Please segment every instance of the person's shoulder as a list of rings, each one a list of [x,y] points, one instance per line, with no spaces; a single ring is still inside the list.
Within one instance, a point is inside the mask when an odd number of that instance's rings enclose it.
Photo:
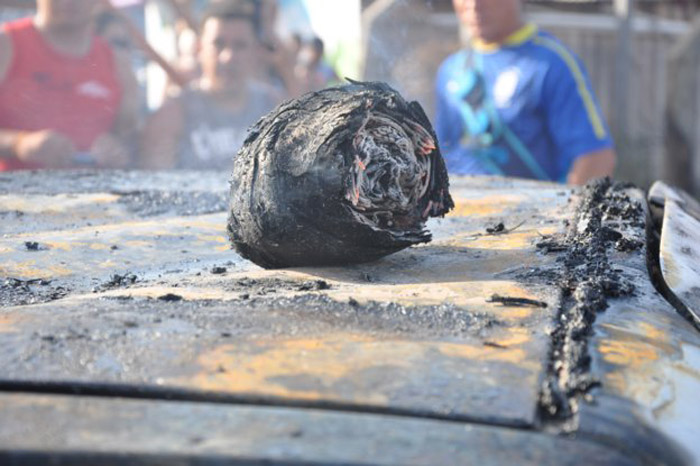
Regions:
[[[572,71],[581,68],[581,64],[579,59],[571,49],[554,35],[546,31],[538,30],[531,42],[532,48],[538,59],[546,63],[549,68],[553,68],[557,71]]]
[[[458,64],[463,62],[466,56],[467,50],[461,49],[449,55],[441,62],[440,69],[445,70],[451,69],[458,65]]]
[[[437,80],[443,80],[454,74],[456,70],[464,65],[466,57],[467,51],[463,49],[458,51],[451,54],[444,59],[440,65],[437,72]]]

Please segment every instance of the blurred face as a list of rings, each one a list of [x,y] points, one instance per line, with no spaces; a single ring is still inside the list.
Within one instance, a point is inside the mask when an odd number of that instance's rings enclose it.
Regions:
[[[209,18],[205,23],[202,31],[199,56],[203,77],[208,80],[214,90],[224,90],[241,84],[248,79],[256,63],[257,40],[253,25],[245,19],[229,19]]]
[[[473,38],[480,39],[487,42],[499,42],[518,29],[521,24],[521,0],[453,0],[456,13],[461,23],[465,25]]]
[[[37,0],[37,12],[45,18],[47,26],[58,27],[79,27],[89,25],[93,19],[93,15],[99,3],[93,0]]]

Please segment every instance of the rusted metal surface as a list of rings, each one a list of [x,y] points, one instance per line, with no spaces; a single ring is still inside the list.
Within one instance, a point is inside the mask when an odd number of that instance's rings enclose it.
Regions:
[[[100,225],[56,228],[49,231],[7,234],[0,242],[4,255],[1,275],[23,279],[45,278],[71,291],[63,299],[40,305],[10,308],[3,312],[3,339],[11,350],[1,355],[3,379],[133,383],[288,399],[326,401],[406,410],[516,425],[533,425],[540,381],[548,349],[547,330],[557,304],[557,295],[544,285],[518,282],[511,275],[548,259],[536,257],[534,242],[542,235],[562,230],[568,195],[559,185],[544,189],[525,182],[511,194],[503,194],[500,185],[459,183],[456,189],[461,202],[456,215],[432,224],[436,239],[430,246],[412,249],[372,264],[352,267],[264,271],[230,253],[224,238],[225,213],[185,216],[167,213],[148,216],[140,205],[129,208],[123,196],[109,192],[74,195],[69,203],[59,196],[57,208],[46,202],[42,211],[63,210],[62,220],[90,216],[70,209],[93,208],[113,220]],[[549,303],[547,309],[486,302],[494,294],[533,298]],[[137,282],[125,287],[92,293],[114,273],[137,275]],[[522,226],[506,235],[487,235],[485,228],[503,216]],[[305,284],[321,279],[330,289],[307,292]],[[170,292],[183,299],[175,303],[156,299]],[[226,266],[227,274],[211,274],[213,266]],[[26,250],[26,241],[37,241],[40,250]],[[540,208],[541,199],[548,199],[546,208]]]
[[[536,247],[547,237],[566,234],[578,193],[559,185],[486,178],[458,178],[451,181],[457,208],[449,217],[429,223],[435,240],[370,264],[339,268],[307,268],[265,271],[230,252],[225,236],[226,178],[221,174],[133,173],[49,176],[44,173],[0,175],[0,342],[0,412],[4,420],[20,416],[25,426],[41,426],[41,419],[54,419],[76,435],[67,445],[81,451],[94,431],[93,445],[106,443],[105,450],[180,455],[248,455],[245,447],[222,447],[224,439],[242,435],[252,441],[271,428],[270,448],[280,448],[278,459],[291,451],[310,452],[306,459],[333,460],[321,446],[334,445],[332,436],[359,437],[357,450],[368,454],[340,456],[350,462],[382,457],[381,434],[392,447],[412,439],[417,449],[406,451],[406,462],[431,463],[422,456],[433,443],[458,456],[483,441],[473,454],[502,449],[504,458],[521,447],[533,465],[557,457],[558,449],[584,458],[621,453],[633,462],[693,464],[700,452],[690,439],[698,438],[692,394],[700,390],[699,333],[655,291],[646,272],[645,247],[610,252],[609,263],[636,284],[635,295],[610,300],[608,309],[596,318],[588,347],[592,362],[589,373],[600,384],[581,396],[598,404],[577,403],[574,442],[542,433],[551,427],[537,414],[542,385],[550,370],[551,333],[561,325],[561,254]],[[242,415],[240,403],[285,407],[297,423],[351,424],[331,428],[316,450],[302,440],[280,434],[252,407]],[[125,426],[140,404],[110,400],[110,395],[154,399],[141,401],[149,414],[136,423],[139,438],[156,437],[151,447],[123,436],[108,442],[108,413],[116,409],[115,426]],[[178,428],[169,438],[158,415],[180,426],[185,412],[197,420],[192,428],[223,432],[213,444],[191,445],[176,440],[187,431]],[[41,430],[49,441],[43,449],[29,436],[23,445],[29,450],[47,451],[66,439],[50,431],[50,423]],[[15,423],[0,422],[0,451],[10,448],[19,435]],[[229,425],[228,416],[251,418],[249,437]],[[625,237],[644,238],[644,215],[637,221]],[[493,428],[493,437],[458,435],[467,427],[472,432]],[[101,398],[51,398],[78,390]],[[640,192],[628,190],[640,206],[644,202]],[[168,404],[153,400],[168,397],[182,400]],[[161,447],[168,437],[177,448]],[[46,392],[45,397],[18,392]]]
[[[584,459],[589,464],[631,465],[636,463],[612,449],[595,443],[519,430],[387,416],[307,410],[218,405],[206,403],[173,402],[56,396],[0,394],[0,412],[14,421],[0,423],[0,461],[5,464],[30,458],[39,463],[63,464],[56,461],[61,458],[68,464],[149,464],[225,464],[237,459],[248,464],[278,464],[388,464],[577,465]],[[8,446],[16,453],[7,454]]]

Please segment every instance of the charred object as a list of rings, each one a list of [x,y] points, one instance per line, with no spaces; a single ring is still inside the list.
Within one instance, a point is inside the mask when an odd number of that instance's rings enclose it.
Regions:
[[[429,217],[442,216],[452,208],[447,172],[431,124],[418,102],[407,102],[386,83],[354,83],[309,94],[283,104],[260,120],[251,130],[235,161],[231,182],[231,198],[228,231],[234,247],[244,257],[266,268],[315,265],[339,265],[372,261],[415,244],[430,242],[431,236],[424,225]]]

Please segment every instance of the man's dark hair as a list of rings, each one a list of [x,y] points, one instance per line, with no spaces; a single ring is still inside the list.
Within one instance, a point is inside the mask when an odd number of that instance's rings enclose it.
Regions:
[[[205,11],[202,17],[200,25],[200,31],[208,19],[212,18],[222,20],[228,20],[241,19],[249,22],[254,29],[256,37],[260,38],[261,30],[261,22],[260,18],[261,12],[260,0],[220,0],[211,3]]]

